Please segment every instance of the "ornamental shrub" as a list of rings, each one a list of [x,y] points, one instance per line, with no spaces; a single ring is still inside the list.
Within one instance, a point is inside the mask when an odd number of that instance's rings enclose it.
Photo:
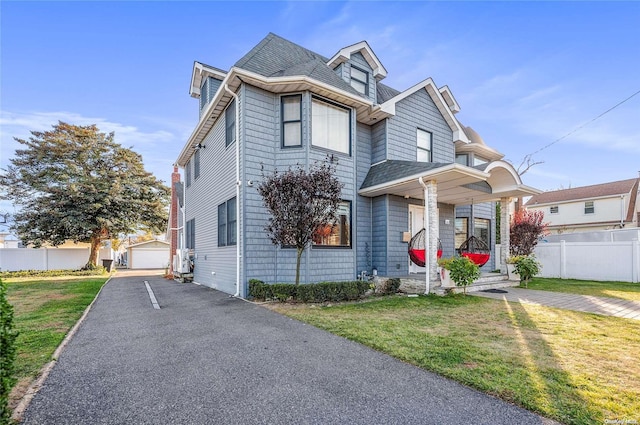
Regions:
[[[303,284],[299,285],[278,283],[279,284],[268,284],[256,279],[249,280],[249,296],[257,300],[276,300],[282,302],[290,301],[308,303],[336,302],[357,300],[363,297],[366,291],[370,289],[369,281],[322,282],[311,284]]]
[[[466,294],[466,287],[471,284],[481,276],[480,268],[472,261],[468,257],[459,256],[446,259],[439,260],[438,264],[442,267],[450,271],[450,278],[455,282],[456,286],[463,286],[463,293]]]
[[[537,260],[534,255],[530,255],[526,256],[518,256],[515,260],[514,265],[515,272],[520,275],[521,283],[524,282],[526,287],[528,287],[528,281],[534,276],[540,272],[541,264]]]
[[[18,333],[14,328],[13,321],[13,306],[7,301],[7,292],[5,284],[0,279],[0,424],[10,424],[11,413],[8,406],[9,396],[11,390],[16,381],[13,376],[14,364],[16,353],[15,341]]]

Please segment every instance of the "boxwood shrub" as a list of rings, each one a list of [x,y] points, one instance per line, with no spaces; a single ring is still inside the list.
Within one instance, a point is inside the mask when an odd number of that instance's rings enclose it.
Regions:
[[[249,296],[254,299],[259,300],[276,300],[282,302],[290,301],[308,303],[335,302],[356,300],[362,298],[366,292],[370,287],[370,283],[366,281],[321,282],[319,283],[297,285],[280,283],[274,284],[267,284],[257,279],[251,279],[249,282]]]

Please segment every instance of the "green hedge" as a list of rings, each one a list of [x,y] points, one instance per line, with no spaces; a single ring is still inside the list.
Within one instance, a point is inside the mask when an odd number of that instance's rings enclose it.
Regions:
[[[91,270],[28,270],[16,271],[0,272],[0,277],[5,279],[9,278],[30,277],[46,277],[69,276],[90,276],[104,274],[106,273],[106,268],[99,266]]]
[[[364,281],[324,282],[309,284],[301,284],[301,285],[277,283],[278,284],[268,284],[256,279],[249,280],[249,296],[257,300],[276,300],[282,302],[290,301],[308,303],[351,301],[359,299],[363,297],[366,291],[370,289],[370,282]]]

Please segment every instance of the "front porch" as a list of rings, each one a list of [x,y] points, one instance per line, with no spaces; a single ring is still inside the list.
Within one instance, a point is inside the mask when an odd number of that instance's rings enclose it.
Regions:
[[[467,287],[466,292],[476,292],[491,289],[495,289],[518,286],[519,282],[509,280],[507,275],[495,272],[482,273],[481,277],[472,284]],[[426,286],[425,279],[425,273],[418,273],[397,277],[401,282],[399,291],[409,294],[424,294]],[[440,280],[430,281],[430,293],[438,295],[446,295],[449,293],[463,293],[463,287],[449,287],[445,288],[441,286]],[[377,279],[382,280],[387,279],[386,277],[378,277]]]

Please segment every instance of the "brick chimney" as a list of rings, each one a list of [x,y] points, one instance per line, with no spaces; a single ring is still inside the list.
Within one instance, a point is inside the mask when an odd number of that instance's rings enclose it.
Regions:
[[[181,177],[177,166],[174,166],[172,175],[171,176],[171,194],[170,217],[170,268],[170,274],[173,274],[173,257],[175,254],[178,247],[179,234],[178,231],[179,203],[178,196],[176,192],[175,184],[181,181]]]

